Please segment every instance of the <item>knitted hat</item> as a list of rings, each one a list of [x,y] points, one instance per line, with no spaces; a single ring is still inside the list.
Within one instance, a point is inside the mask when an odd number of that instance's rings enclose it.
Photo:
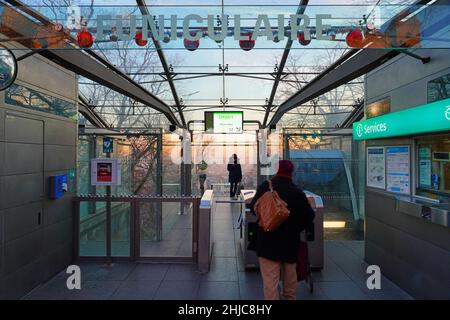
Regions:
[[[294,167],[293,163],[289,160],[280,160],[279,163],[278,171],[277,171],[276,175],[283,176],[291,178],[293,173]]]

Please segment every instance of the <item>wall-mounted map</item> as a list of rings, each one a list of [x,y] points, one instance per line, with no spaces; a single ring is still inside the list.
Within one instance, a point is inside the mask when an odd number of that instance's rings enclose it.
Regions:
[[[379,147],[373,148],[371,147],[367,149],[367,186],[376,188],[385,189],[385,151],[383,147]]]

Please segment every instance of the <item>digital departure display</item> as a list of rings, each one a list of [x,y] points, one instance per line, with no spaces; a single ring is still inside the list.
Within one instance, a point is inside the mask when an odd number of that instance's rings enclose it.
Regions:
[[[205,131],[208,133],[243,133],[243,111],[206,111],[205,114]]]

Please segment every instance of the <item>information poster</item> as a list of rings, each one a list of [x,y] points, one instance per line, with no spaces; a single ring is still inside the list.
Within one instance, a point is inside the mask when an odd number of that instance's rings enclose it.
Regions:
[[[431,169],[431,148],[427,147],[420,147],[419,150],[419,183],[420,187],[427,188],[431,188],[432,186],[431,175],[432,174]]]
[[[383,147],[373,148],[371,147],[367,149],[367,186],[376,188],[385,189],[386,183],[385,178],[386,174],[385,169],[385,151]]]
[[[120,161],[117,159],[106,158],[108,159],[91,159],[91,185],[100,186],[116,186],[121,184],[121,174]]]
[[[386,147],[386,161],[387,191],[405,194],[410,194],[410,151],[408,146],[398,146],[394,147]]]

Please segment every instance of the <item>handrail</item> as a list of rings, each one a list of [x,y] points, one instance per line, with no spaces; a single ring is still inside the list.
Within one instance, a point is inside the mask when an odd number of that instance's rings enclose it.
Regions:
[[[135,199],[148,200],[152,200],[164,202],[191,202],[200,198],[197,196],[183,196],[173,195],[175,196],[169,195],[114,195],[110,196],[102,195],[79,195],[74,198],[74,201],[111,201],[126,202],[130,202]]]

